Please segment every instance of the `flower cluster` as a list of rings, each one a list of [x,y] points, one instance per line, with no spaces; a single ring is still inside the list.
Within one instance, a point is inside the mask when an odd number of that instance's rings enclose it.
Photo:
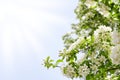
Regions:
[[[119,0],[112,0],[115,4],[119,4]]]
[[[120,64],[120,44],[117,45],[113,47],[112,46],[110,58],[112,59],[113,64],[117,64],[116,65]]]
[[[94,32],[95,38],[96,43],[98,43],[97,48],[99,49],[103,48],[101,49],[105,48],[103,49],[109,51],[110,54],[111,52],[110,57],[113,63],[114,64],[118,65],[120,62],[120,57],[119,59],[120,55],[120,33],[119,32],[115,30],[112,32],[112,29],[109,27],[103,26],[99,26],[99,29],[98,29]],[[114,46],[109,46],[110,44],[108,43],[111,43],[111,41]]]
[[[98,65],[92,65],[91,67],[93,75],[94,74],[96,74],[98,70]]]
[[[103,49],[107,51],[111,50],[110,49],[111,37],[111,33],[112,29],[109,27],[107,27],[103,25],[99,26],[99,27],[94,33],[95,38],[95,42],[97,50],[103,50]]]
[[[85,20],[86,18],[86,20],[90,18],[88,17],[93,17],[95,15],[91,12],[86,13],[83,17],[82,15],[82,20]]]
[[[102,37],[107,33],[105,32],[111,32],[113,30],[109,27],[104,26],[106,25],[103,25],[99,26],[99,30],[98,28],[94,33],[95,37],[98,38],[101,33]]]
[[[71,66],[73,65],[67,65],[66,67],[62,67],[62,71],[65,76],[69,78],[73,78],[75,74],[75,71],[73,67]]]
[[[97,4],[97,2],[93,0],[86,0],[85,3],[85,5],[89,8],[94,7],[96,11],[97,11],[102,15],[105,17],[109,17],[110,14],[109,9],[107,6],[101,3],[99,4]]]
[[[77,48],[80,43],[84,40],[84,37],[80,37],[72,44],[71,45],[68,49],[67,52],[68,53]]]
[[[105,17],[109,17],[110,13],[109,11],[109,7],[108,7],[101,3],[101,4],[98,5],[100,6],[97,6],[96,10],[102,15]]]
[[[92,0],[86,0],[85,3],[85,4],[88,8],[95,7],[97,4],[98,3]]]
[[[85,77],[89,74],[90,70],[86,64],[84,64],[84,65],[79,67],[78,71],[79,75]]]
[[[111,48],[111,53],[110,57],[112,60],[113,64],[117,64],[116,65],[120,64],[120,33],[118,31],[114,30],[112,33],[112,42],[114,46]]]
[[[115,45],[120,44],[120,32],[119,32],[115,29],[112,33],[112,43]]]

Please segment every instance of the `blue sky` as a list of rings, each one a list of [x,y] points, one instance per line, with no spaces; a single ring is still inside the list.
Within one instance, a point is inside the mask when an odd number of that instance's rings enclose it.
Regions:
[[[65,77],[64,77],[59,69],[52,69],[48,70],[41,65],[42,61],[45,57],[50,56],[54,59],[56,59],[58,54],[59,53],[57,52],[63,48],[63,44],[62,39],[61,40],[62,35],[69,31],[70,31],[70,25],[76,20],[75,17],[74,10],[77,4],[77,0],[0,0],[0,80],[51,80],[70,80]]]

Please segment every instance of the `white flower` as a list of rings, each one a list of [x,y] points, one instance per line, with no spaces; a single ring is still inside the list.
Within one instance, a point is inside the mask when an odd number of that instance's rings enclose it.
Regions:
[[[120,64],[120,44],[117,45],[113,47],[112,46],[110,57],[112,61],[112,63],[117,65]]]
[[[85,20],[86,18],[86,16],[82,16],[82,20]]]
[[[109,27],[104,26],[106,25],[103,25],[99,26],[99,27],[94,33],[95,35],[99,35],[97,34],[104,32],[109,32],[107,31],[111,32],[113,30]]]
[[[91,29],[87,30],[87,31],[84,29],[83,28],[80,32],[80,34],[83,34],[80,36],[87,37],[88,37],[90,32],[91,32]]]
[[[115,30],[112,32],[112,43],[115,44],[120,44],[120,32],[119,32]]]
[[[110,14],[107,10],[103,8],[97,7],[97,9],[96,9],[99,13],[105,17],[108,17]]]
[[[82,19],[83,21],[89,19],[89,18],[94,16],[95,15],[91,12],[86,13],[83,17],[82,15]]]
[[[91,68],[93,73],[94,73],[95,75],[98,70],[98,66],[94,65],[92,65]]]
[[[118,4],[119,2],[119,0],[111,0],[114,2],[112,3]]]
[[[90,56],[90,58],[91,60],[96,58],[97,54],[98,53],[93,52]]]
[[[97,59],[98,54],[96,50],[96,54],[94,51],[89,57],[91,61],[93,63],[91,64],[96,64],[98,66],[102,65],[101,64],[98,58]]]
[[[101,64],[99,60],[100,59],[94,59],[95,60],[93,62],[98,66],[102,65]]]
[[[106,25],[102,25],[98,27],[100,28],[98,29],[105,31],[111,31],[113,30],[109,27],[104,26]]]
[[[86,0],[85,3],[85,4],[88,8],[95,7],[96,6],[95,10],[96,10],[102,15],[105,17],[109,17],[110,13],[108,10],[111,9],[105,5],[101,3],[100,6],[98,6],[96,1],[90,0]]]
[[[114,74],[110,74],[112,75],[108,75],[105,79],[106,80],[113,80],[113,78]]]
[[[83,39],[84,41],[84,37],[80,37],[76,40],[78,41],[76,41],[72,44],[71,45],[68,49],[67,52],[68,53],[75,49],[81,42]]]
[[[109,8],[103,4],[99,5],[101,6],[97,6],[96,10],[102,15],[105,17],[107,17],[111,14],[110,13],[108,10]]]
[[[105,62],[106,60],[105,56],[101,55],[99,58],[100,63],[101,62]]]
[[[120,64],[120,32],[119,32],[115,29],[112,33],[112,42],[115,46],[114,45],[111,49],[111,53],[110,57],[114,65],[115,63],[116,65]]]
[[[83,77],[87,76],[89,74],[90,70],[86,64],[84,64],[84,65],[79,67],[78,71],[79,75],[81,75]]]
[[[65,76],[69,78],[73,78],[75,74],[74,67],[73,69],[72,65],[67,65],[67,66],[62,68],[62,71]]]
[[[112,29],[109,27],[107,27],[103,25],[99,26],[99,27],[94,33],[96,43],[97,42],[101,42],[101,39],[105,39],[104,40],[111,37],[111,33]]]
[[[85,3],[85,4],[88,8],[93,7],[95,7],[97,3],[98,2],[96,2],[92,0],[86,0]]]

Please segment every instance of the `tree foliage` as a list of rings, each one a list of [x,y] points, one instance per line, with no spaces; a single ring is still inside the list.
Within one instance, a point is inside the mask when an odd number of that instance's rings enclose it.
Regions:
[[[44,66],[48,68],[53,67],[53,68],[58,67],[60,67],[64,75],[69,78],[78,78],[83,77],[87,80],[120,80],[120,1],[118,0],[79,0],[78,5],[75,10],[76,16],[79,21],[77,24],[72,24],[72,28],[71,32],[68,33],[63,36],[64,45],[64,49],[60,51],[59,55],[59,59],[56,61],[53,60],[48,57],[44,60]],[[60,65],[59,64],[59,63],[63,63],[65,64],[64,66]]]

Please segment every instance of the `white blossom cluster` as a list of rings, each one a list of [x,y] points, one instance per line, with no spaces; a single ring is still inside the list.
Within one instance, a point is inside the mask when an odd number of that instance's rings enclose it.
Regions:
[[[65,76],[69,78],[73,78],[75,74],[75,71],[73,67],[71,66],[73,65],[67,65],[67,66],[62,68],[62,71]]]
[[[110,48],[109,44],[111,39],[111,35],[112,29],[109,27],[107,27],[103,25],[102,25],[100,26],[99,27],[94,33],[95,40],[96,46],[97,51],[98,50],[105,49],[103,50],[108,50],[109,52]],[[108,41],[109,39],[109,43]]]
[[[95,37],[97,37],[98,39],[99,35],[100,34],[104,35],[105,32],[111,32],[113,30],[109,27],[104,26],[106,25],[103,25],[99,26],[99,27],[94,33]]]
[[[117,65],[120,64],[120,32],[119,32],[115,30],[112,32],[112,42],[114,45],[111,49],[111,53],[110,58],[111,58],[113,63]]]
[[[111,52],[110,57],[114,65],[115,63],[116,65],[120,64],[120,32],[119,32],[116,30],[115,29],[112,33],[112,29],[109,27],[103,26],[99,26],[99,29],[96,30],[94,34],[95,36],[95,41],[98,43],[102,41],[100,40],[103,40],[103,44],[101,44],[97,45],[98,48],[101,49],[99,48],[104,48],[106,50],[110,51],[111,49]],[[111,38],[112,44],[115,46],[110,47],[108,43],[104,41],[106,41],[107,39]]]
[[[95,74],[96,74],[97,70],[98,72],[98,67],[101,66],[101,63],[105,64],[106,59],[105,56],[101,55],[101,56],[96,55],[98,54],[93,53],[92,55],[91,53],[90,59],[92,63],[90,67],[92,69],[92,73]]]
[[[93,61],[92,62],[90,67],[88,69],[88,67],[85,63],[84,65],[79,67],[78,71],[79,75],[83,76],[84,77],[89,74],[91,68],[93,74],[96,74],[98,70],[98,67],[101,66],[101,63],[105,64],[106,59],[105,56],[102,55],[98,56],[97,54],[93,53],[92,55],[91,53],[89,60]],[[78,60],[78,64],[80,64],[86,59],[86,55],[83,55],[81,59]]]
[[[109,17],[110,13],[108,10],[110,9],[105,5],[101,3],[100,6],[97,6],[96,10],[102,15],[105,17]]]
[[[98,70],[98,65],[92,65],[91,67],[93,74],[96,74]]]
[[[86,0],[85,3],[85,4],[88,8],[95,7],[97,4],[97,2],[92,0]]]
[[[101,49],[99,48],[104,48],[104,49],[109,51],[110,54],[111,52],[110,57],[111,59],[114,65],[115,63],[116,65],[120,64],[120,32],[119,32],[116,30],[115,29],[112,33],[112,29],[109,27],[103,26],[99,26],[99,29],[98,29],[94,32],[95,38],[96,43],[100,43],[100,44],[97,45],[98,48]],[[110,45],[106,42],[104,42],[108,39],[110,39],[111,37],[111,41],[114,46],[108,46]],[[101,39],[103,41],[102,44],[99,42],[101,42]]]
[[[95,10],[99,12],[99,13],[105,17],[109,17],[110,14],[109,9],[108,7],[103,4],[102,3],[98,5],[96,1],[92,0],[86,0],[85,3],[85,4],[88,8],[95,7]]]
[[[82,19],[83,21],[89,19],[89,18],[94,16],[95,15],[91,12],[86,13],[83,17],[82,15]]]
[[[69,78],[74,78],[76,73],[74,69],[75,68],[70,65],[66,65],[68,66],[62,68],[62,71],[65,76]],[[85,63],[83,66],[79,66],[78,71],[79,76],[86,77],[90,72],[90,68],[88,68],[88,67]],[[94,66],[93,69],[96,69]]]
[[[120,64],[120,44],[117,45],[112,48],[112,49],[110,57],[112,60],[113,64],[117,64],[116,65]]]
[[[79,66],[79,67],[78,71],[79,75],[84,77],[88,75],[90,71],[90,70],[86,64],[82,65],[84,66]]]
[[[115,45],[120,44],[120,32],[119,32],[115,29],[112,33],[112,43]]]
[[[80,37],[72,44],[71,45],[68,49],[67,52],[68,53],[77,48],[77,47],[84,39],[84,37]]]
[[[95,65],[100,65],[96,63],[100,62],[104,63],[106,60],[105,56],[101,55],[100,56],[98,51],[95,51],[97,52],[92,52],[94,53],[90,54],[89,58],[92,62],[93,63],[97,64]]]
[[[112,2],[114,2],[116,4],[120,3],[119,2],[119,0],[112,0]]]
[[[82,6],[81,8],[82,2],[79,2],[77,8],[76,7],[76,12],[80,12],[81,9],[82,11]]]

